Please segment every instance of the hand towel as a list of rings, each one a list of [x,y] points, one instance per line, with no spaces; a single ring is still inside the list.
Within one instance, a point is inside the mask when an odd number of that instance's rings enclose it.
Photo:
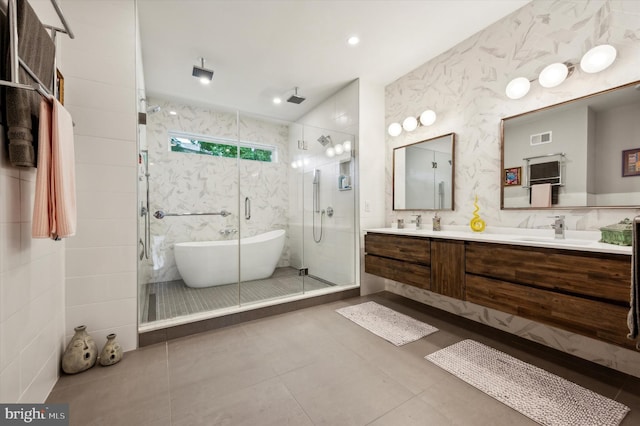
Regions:
[[[36,167],[36,161],[34,143],[37,139],[39,105],[41,96],[35,91],[13,88],[6,88],[5,103],[7,122],[7,133],[9,144],[9,158],[12,165],[24,167]],[[18,0],[16,4],[18,41],[18,55],[40,80],[51,92],[53,85],[55,50],[55,46],[47,31],[42,25],[35,12],[26,0]],[[20,69],[19,74],[19,81],[23,84],[30,84],[35,83],[24,70]],[[9,53],[7,48],[6,64],[7,72],[10,66]]]
[[[632,257],[631,280],[630,305],[630,310],[628,314],[628,325],[629,331],[628,338],[634,340],[638,339],[636,343],[636,348],[640,350],[640,340],[638,338],[640,333],[640,245],[640,216],[633,219],[632,232]]]
[[[51,173],[54,190],[54,204],[53,208],[54,216],[52,227],[52,234],[58,238],[69,237],[75,235],[77,218],[76,196],[75,161],[74,147],[73,124],[72,117],[59,101],[53,99],[53,106],[51,140]]]
[[[531,207],[551,207],[551,184],[547,183],[543,184],[531,185]]]
[[[47,101],[43,99],[41,101],[39,114],[40,118],[39,126],[38,161],[36,173],[35,193],[32,223],[32,238],[50,238],[52,225],[53,214],[51,202],[52,195],[51,190],[51,133],[52,105]]]
[[[72,118],[66,109],[55,99],[51,105],[47,100],[42,100],[40,108],[40,114],[38,160],[38,166],[36,174],[36,185],[32,226],[32,237],[37,238],[51,238],[56,240],[75,235],[76,230],[77,216],[75,181],[75,162]]]

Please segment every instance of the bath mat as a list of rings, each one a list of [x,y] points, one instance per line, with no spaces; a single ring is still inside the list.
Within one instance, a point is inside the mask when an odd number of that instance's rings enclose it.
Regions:
[[[400,346],[415,341],[438,330],[437,328],[378,304],[374,302],[367,302],[343,308],[338,309],[335,311],[364,328],[390,342],[397,346]]]
[[[537,367],[533,366],[502,352],[472,340],[465,340],[424,357],[435,364],[466,382],[542,425],[618,425],[630,410],[627,406],[598,394]]]

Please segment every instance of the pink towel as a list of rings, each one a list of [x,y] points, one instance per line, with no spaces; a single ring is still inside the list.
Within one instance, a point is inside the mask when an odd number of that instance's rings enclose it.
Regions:
[[[545,184],[537,184],[531,186],[531,207],[551,207],[552,195],[551,184],[547,183]]]
[[[39,130],[38,164],[32,228],[32,237],[37,238],[48,238],[59,239],[75,235],[77,218],[75,184],[75,161],[73,137],[73,126],[70,114],[57,100],[53,100],[53,106],[43,99],[40,108],[41,116]]]

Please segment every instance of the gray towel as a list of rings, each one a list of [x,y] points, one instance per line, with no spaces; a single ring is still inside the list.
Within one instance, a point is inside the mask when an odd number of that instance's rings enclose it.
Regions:
[[[633,241],[632,246],[632,260],[631,281],[630,310],[628,316],[628,326],[630,332],[627,337],[633,340],[638,339],[640,331],[640,246],[640,216],[634,217],[632,228],[632,237]],[[640,338],[636,343],[636,348],[640,350]]]
[[[37,142],[38,116],[41,97],[37,92],[23,89],[7,88],[5,103],[7,127],[7,136],[9,143],[9,158],[12,165],[26,167],[36,167],[36,160],[34,143]],[[18,55],[40,80],[51,92],[53,85],[55,53],[55,46],[48,33],[41,23],[34,11],[26,0],[17,0]],[[25,84],[33,84],[34,82],[24,70],[20,69],[19,75],[20,83]],[[10,67],[9,55],[7,57],[7,67]]]

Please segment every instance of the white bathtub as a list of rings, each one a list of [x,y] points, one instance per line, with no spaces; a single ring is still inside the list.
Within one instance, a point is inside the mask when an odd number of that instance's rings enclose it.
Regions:
[[[238,240],[194,242],[174,243],[174,252],[177,268],[186,285],[195,288],[209,287],[230,284],[238,282]],[[240,240],[241,272],[240,281],[247,281],[266,278],[272,275],[283,250],[285,239],[285,230],[276,230]]]

